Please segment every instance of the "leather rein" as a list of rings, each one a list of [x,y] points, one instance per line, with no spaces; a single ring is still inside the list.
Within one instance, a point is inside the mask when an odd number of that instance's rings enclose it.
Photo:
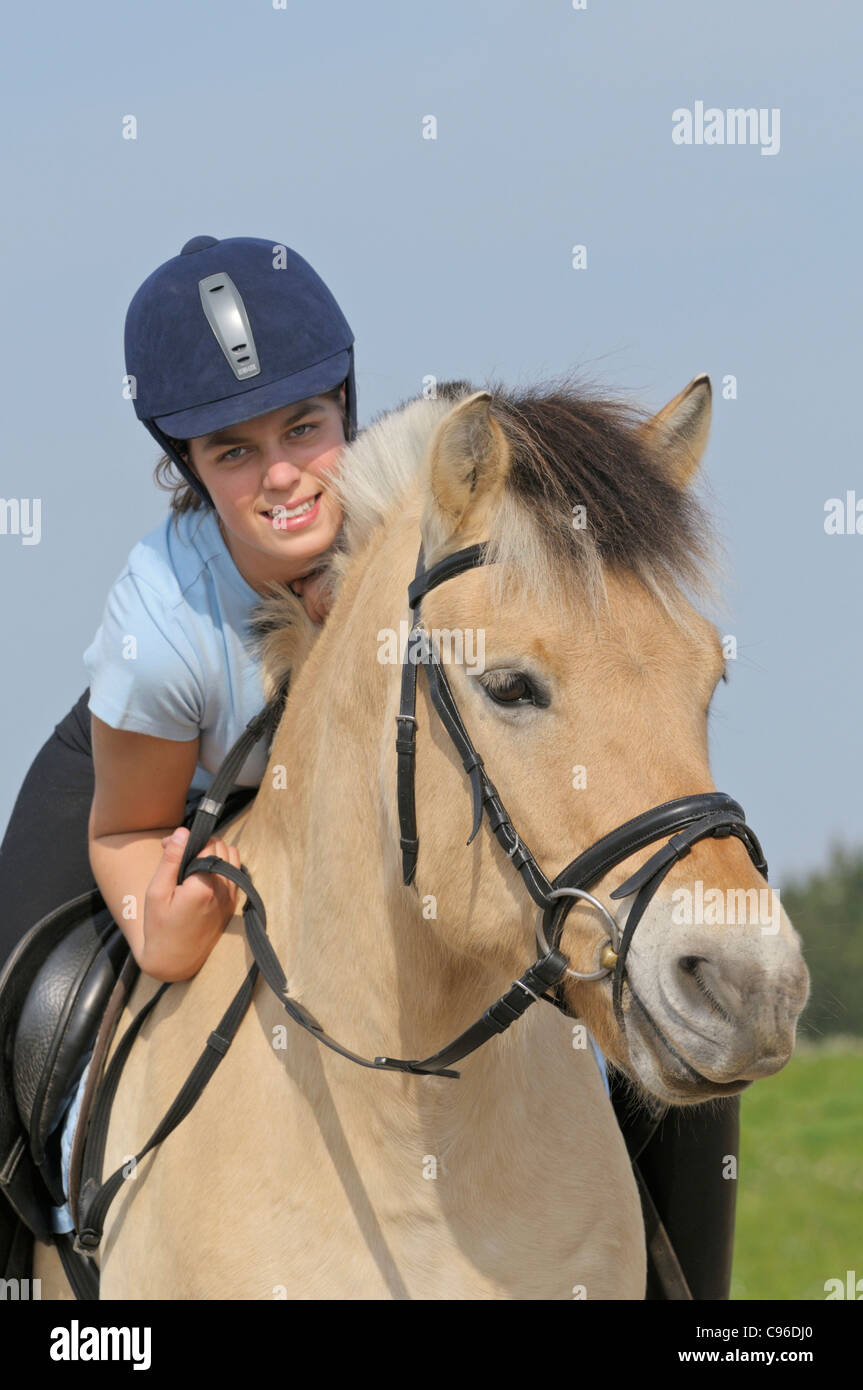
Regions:
[[[560,988],[565,975],[592,981],[611,975],[615,1014],[623,1031],[622,992],[626,960],[634,931],[665,874],[701,839],[734,835],[743,842],[756,869],[766,877],[768,865],[739,804],[723,793],[698,794],[664,803],[622,824],[572,860],[550,881],[518,834],[466,730],[435,647],[418,614],[422,596],[441,583],[487,562],[485,545],[474,545],[451,554],[425,571],[422,547],[408,595],[414,618],[403,663],[397,740],[397,798],[404,884],[414,882],[419,847],[414,800],[417,668],[421,663],[427,671],[431,699],[470,780],[473,800],[473,825],[468,845],[478,832],[485,812],[491,829],[537,906],[537,959],[480,1017],[456,1038],[426,1059],[365,1058],[336,1042],[313,1015],[289,993],[288,981],[268,936],[266,909],[244,865],[239,869],[215,855],[196,857],[212,834],[234,780],[252,748],[266,733],[272,739],[287,694],[287,681],[232,748],[196,812],[177,881],[192,873],[220,873],[244,892],[243,921],[253,964],[171,1107],[135,1160],[135,1164],[163,1141],[189,1113],[228,1050],[246,1012],[260,973],[291,1019],[322,1044],[361,1067],[458,1079],[454,1064],[509,1027],[541,999],[568,1013]],[[166,981],[130,1023],[102,1078],[89,1122],[78,1197],[76,1252],[92,1256],[100,1245],[106,1214],[128,1171],[128,1160],[103,1183],[101,1178],[111,1109],[125,1062],[142,1025],[170,986]],[[609,925],[609,942],[600,953],[600,970],[584,974],[571,970],[559,945],[568,912],[580,898],[591,902]],[[635,896],[621,936],[613,916],[587,890],[614,867],[642,848],[668,836],[667,842],[610,896],[615,900]]]

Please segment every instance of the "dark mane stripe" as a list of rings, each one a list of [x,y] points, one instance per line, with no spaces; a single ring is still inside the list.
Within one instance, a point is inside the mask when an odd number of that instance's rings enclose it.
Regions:
[[[620,401],[588,393],[567,377],[551,387],[537,387],[518,394],[495,384],[488,387],[493,395],[492,413],[503,429],[512,449],[512,465],[508,491],[533,521],[558,563],[584,563],[584,544],[594,546],[601,563],[698,584],[708,548],[709,526],[702,506],[690,490],[681,491],[664,478],[660,462],[642,441],[638,428],[647,416]],[[574,528],[572,507],[580,504],[586,508],[586,532]]]
[[[711,579],[712,535],[704,512],[692,490],[680,491],[665,478],[660,461],[647,447],[639,430],[648,415],[569,374],[525,390],[512,390],[490,381],[491,411],[505,433],[512,452],[511,474],[495,515],[489,519],[487,538],[497,561],[491,587],[495,597],[503,595],[503,584],[565,598],[573,585],[587,592],[593,603],[602,599],[605,568],[625,569],[655,591],[670,609],[683,590],[716,597]],[[457,401],[480,388],[466,380],[438,382],[434,399],[415,398],[375,417],[345,452],[343,470],[332,484],[344,507],[346,522],[328,563],[334,592],[352,557],[418,481],[436,428]],[[586,529],[573,526],[573,506],[586,507]]]

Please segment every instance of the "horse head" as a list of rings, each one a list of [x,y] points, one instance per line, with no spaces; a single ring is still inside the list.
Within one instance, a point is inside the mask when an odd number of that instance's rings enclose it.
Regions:
[[[708,757],[708,714],[725,666],[718,630],[695,606],[708,587],[709,526],[692,488],[710,424],[709,379],[700,376],[653,418],[564,386],[549,392],[474,391],[461,382],[436,401],[419,401],[371,426],[348,451],[336,486],[348,516],[342,545],[332,565],[336,603],[309,665],[333,701],[327,726],[344,732],[359,716],[365,728],[350,756],[374,762],[374,834],[383,867],[382,903],[394,904],[423,944],[406,958],[402,926],[394,949],[411,971],[423,966],[448,980],[473,968],[486,980],[517,978],[536,954],[536,910],[506,851],[487,828],[466,843],[470,806],[462,760],[448,737],[420,674],[415,728],[418,858],[412,884],[401,883],[395,735],[409,617],[405,597],[420,541],[425,572],[456,552],[482,544],[484,560],[422,596],[422,627],[441,659],[459,714],[522,843],[549,879],[614,828],[658,805],[714,792]],[[558,944],[570,968],[563,985],[566,1006],[586,1023],[605,1055],[637,1084],[666,1103],[684,1104],[736,1093],[787,1063],[809,984],[797,936],[744,840],[721,826],[667,866],[634,930],[615,995],[608,913],[613,914],[614,945],[623,938],[633,901],[611,896],[657,851],[657,843],[636,844],[591,887],[597,902],[577,901],[566,916]],[[355,820],[354,834],[372,832],[372,812]]]

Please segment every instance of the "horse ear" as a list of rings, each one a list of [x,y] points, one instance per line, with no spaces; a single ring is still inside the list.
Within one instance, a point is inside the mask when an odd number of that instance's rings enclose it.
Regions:
[[[429,455],[429,490],[424,507],[421,527],[427,555],[456,531],[475,524],[480,528],[489,504],[502,490],[509,472],[510,450],[503,431],[490,412],[491,394],[481,389],[462,400],[441,420],[432,439]]]
[[[710,426],[712,391],[709,377],[705,374],[698,375],[674,398],[639,429],[641,437],[675,486],[682,488],[689,485],[697,469],[706,444]]]

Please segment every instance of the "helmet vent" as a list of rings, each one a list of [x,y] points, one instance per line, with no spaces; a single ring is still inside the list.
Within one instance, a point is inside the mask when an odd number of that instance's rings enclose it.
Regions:
[[[246,309],[238,289],[227,274],[214,274],[199,281],[199,290],[202,306],[209,324],[236,378],[242,380],[260,373],[261,369]],[[218,292],[222,292],[217,299],[213,298]]]

